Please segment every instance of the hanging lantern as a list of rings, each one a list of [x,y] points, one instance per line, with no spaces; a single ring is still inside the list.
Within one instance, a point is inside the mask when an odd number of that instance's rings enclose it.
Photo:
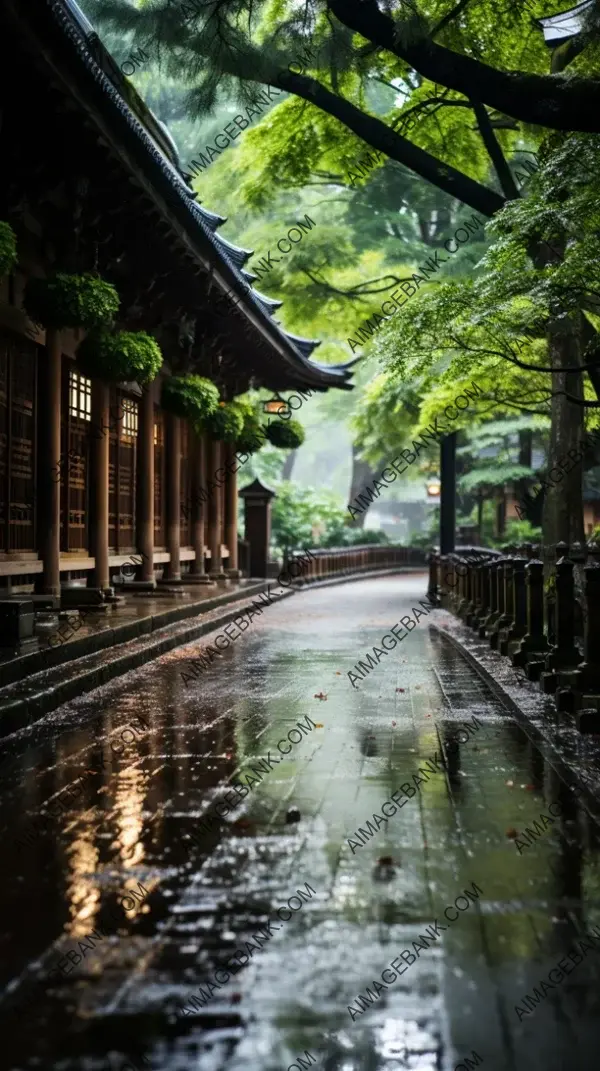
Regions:
[[[277,391],[274,397],[263,402],[263,412],[267,414],[272,414],[279,415],[282,411],[286,409],[286,404],[285,400],[281,398]]]

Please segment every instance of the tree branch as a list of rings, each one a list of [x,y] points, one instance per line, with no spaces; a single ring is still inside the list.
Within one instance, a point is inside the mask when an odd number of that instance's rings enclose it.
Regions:
[[[410,108],[395,119],[390,123],[390,127],[395,130],[397,125],[402,124],[411,114],[420,112],[426,108],[431,104],[439,104],[443,106],[452,106],[470,108],[472,107],[471,103],[466,101],[451,101],[447,100],[443,97],[428,98],[428,100],[422,101]],[[435,108],[424,117],[426,118],[435,115],[439,108]]]
[[[412,41],[400,40],[393,18],[378,9],[376,0],[328,0],[328,5],[342,24],[359,33],[366,39],[397,56],[416,70],[423,77],[457,91],[468,98],[474,96],[489,106],[517,120],[557,130],[600,132],[600,78],[578,75],[541,75],[520,71],[500,71],[480,61],[437,44],[430,35]]]
[[[487,152],[492,162],[504,194],[508,200],[517,200],[520,196],[519,191],[499,143],[493,131],[490,119],[485,108],[480,101],[473,99],[472,103],[481,137]]]
[[[392,130],[378,118],[367,115],[350,102],[338,97],[311,77],[289,71],[281,71],[269,82],[312,103],[323,111],[336,118],[370,145],[411,170],[447,193],[488,217],[493,216],[506,202],[494,191],[473,180],[414,144]]]
[[[461,13],[470,1],[471,0],[460,0],[451,11],[441,19],[439,23],[435,26],[431,32],[431,37],[432,39],[451,21]]]
[[[325,280],[321,280],[315,277],[308,268],[303,268],[302,271],[316,285],[321,287],[329,292],[338,296],[342,296],[361,301],[367,296],[388,291],[393,286],[405,281],[410,281],[411,276],[401,278],[391,275],[376,278],[345,290],[336,287]],[[374,289],[362,289],[371,286],[375,283],[384,279],[391,279],[392,281],[388,286]]]

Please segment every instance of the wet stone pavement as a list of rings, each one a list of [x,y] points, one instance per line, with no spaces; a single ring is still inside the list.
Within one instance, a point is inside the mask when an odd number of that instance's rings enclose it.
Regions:
[[[182,647],[48,715],[36,725],[0,742],[0,820],[4,864],[1,890],[0,1067],[15,1071],[120,1071],[126,1067],[162,1071],[258,1071],[310,1067],[318,1071],[428,1071],[481,1066],[487,1071],[585,1071],[597,1068],[600,1033],[600,911],[597,820],[461,655],[430,623],[447,618],[442,610],[428,615],[352,689],[347,674],[425,595],[426,577],[412,574],[304,591],[254,617],[244,634],[193,680],[181,679],[210,638]]]

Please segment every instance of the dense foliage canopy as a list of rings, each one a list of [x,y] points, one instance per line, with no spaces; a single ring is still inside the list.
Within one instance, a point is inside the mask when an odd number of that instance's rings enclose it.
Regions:
[[[335,420],[353,435],[349,499],[385,459],[404,447],[473,379],[483,391],[475,410],[459,426],[459,483],[466,512],[476,500],[480,508],[507,488],[522,490],[533,477],[532,443],[542,446],[548,468],[594,424],[600,402],[597,327],[599,93],[597,4],[586,10],[579,31],[560,47],[549,50],[536,18],[553,13],[544,0],[508,4],[502,0],[306,0],[301,4],[287,0],[195,0],[175,5],[165,0],[86,0],[88,14],[107,13],[116,49],[144,45],[153,59],[135,78],[140,91],[180,140],[182,163],[193,171],[200,199],[229,218],[224,231],[235,243],[257,251],[248,266],[258,274],[257,286],[284,300],[284,325],[301,336],[321,338],[319,360],[338,361],[360,354],[354,397],[332,395],[307,406],[307,449],[316,460],[328,436],[322,425]],[[551,487],[543,503],[546,540],[582,538],[581,467],[557,495]],[[225,126],[243,115],[262,85],[273,88],[273,98],[264,115],[224,148],[211,150],[207,163],[191,166]],[[263,268],[278,239],[307,213],[315,224],[292,253]],[[405,478],[416,482],[437,470],[437,453],[432,447]],[[594,451],[586,450],[584,465],[591,486],[596,486]],[[456,237],[466,221],[480,220],[466,242]],[[268,446],[260,463],[282,474]],[[503,463],[493,460],[493,451],[508,451]],[[497,430],[477,439],[488,423]]]

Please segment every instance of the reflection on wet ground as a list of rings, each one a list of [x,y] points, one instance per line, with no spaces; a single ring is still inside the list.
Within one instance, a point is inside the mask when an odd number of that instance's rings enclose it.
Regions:
[[[309,590],[273,607],[194,684],[182,685],[181,673],[200,645],[181,648],[47,716],[43,722],[2,742],[0,816],[5,865],[2,892],[1,985],[2,1067],[15,1071],[94,1071],[149,1066],[156,1070],[274,1071],[294,1065],[333,1070],[452,1069],[477,1053],[489,1071],[586,1071],[597,1066],[600,942],[589,937],[600,922],[597,819],[448,641],[436,635],[424,620],[356,691],[349,685],[345,670],[425,593],[425,577],[404,576]],[[520,851],[513,834],[527,829],[556,800],[556,819]],[[583,941],[580,962],[552,985],[550,971]],[[138,715],[149,728],[130,737],[123,731]],[[466,910],[461,905],[474,882],[482,892]],[[385,987],[381,975],[394,961],[397,977]],[[348,842],[362,826],[359,848]],[[361,1014],[349,1015],[362,993]]]

